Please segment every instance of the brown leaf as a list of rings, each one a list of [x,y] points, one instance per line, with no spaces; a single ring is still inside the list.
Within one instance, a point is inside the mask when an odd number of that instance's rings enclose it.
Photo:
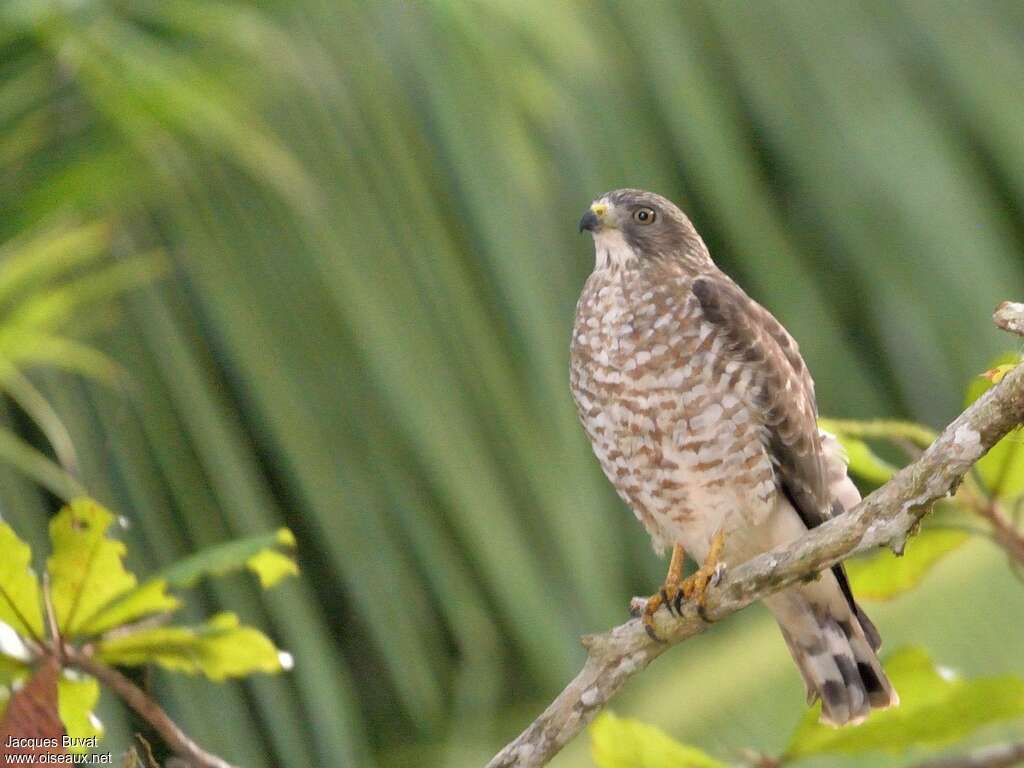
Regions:
[[[34,756],[67,754],[68,750],[63,745],[65,730],[58,714],[57,681],[60,673],[57,661],[49,657],[38,668],[26,684],[12,695],[0,726],[0,764],[6,764],[10,755],[29,755]]]

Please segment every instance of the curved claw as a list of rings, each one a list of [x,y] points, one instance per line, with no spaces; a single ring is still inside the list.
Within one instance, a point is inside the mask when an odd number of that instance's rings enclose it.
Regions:
[[[642,620],[645,630],[650,638],[658,642],[663,642],[657,635],[654,626],[653,619],[654,615],[661,606],[665,604],[664,589],[649,598],[643,612]]]
[[[722,562],[716,563],[716,565],[709,581],[709,586],[715,587],[721,582],[725,575],[726,571],[726,564]]]
[[[652,622],[651,624],[645,616],[644,624],[644,628],[648,635],[652,640],[656,642],[661,643],[666,642],[658,636]]]
[[[676,614],[681,616],[682,610],[682,606],[685,599],[684,593],[682,589],[678,589],[675,598],[673,602]]]

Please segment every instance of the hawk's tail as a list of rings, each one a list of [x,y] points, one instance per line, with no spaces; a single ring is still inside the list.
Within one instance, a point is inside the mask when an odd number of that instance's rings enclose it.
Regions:
[[[775,615],[793,657],[805,681],[809,704],[819,698],[822,702],[821,721],[834,726],[860,724],[872,709],[883,709],[899,704],[899,697],[887,678],[876,653],[880,641],[874,628],[859,609],[853,613],[831,572],[825,572],[816,583],[791,588],[769,598],[765,602]]]

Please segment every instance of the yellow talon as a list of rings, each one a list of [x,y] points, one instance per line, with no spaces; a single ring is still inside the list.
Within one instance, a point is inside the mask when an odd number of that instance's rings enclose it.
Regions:
[[[664,605],[673,613],[680,613],[683,601],[695,601],[700,609],[705,608],[708,586],[720,566],[725,543],[724,533],[720,531],[713,538],[705,561],[695,572],[683,580],[682,576],[685,554],[681,545],[675,545],[667,575],[662,588],[648,599],[642,617],[644,626],[648,634],[655,640],[661,640],[657,636],[654,626],[653,618],[657,610]]]
[[[695,600],[702,609],[706,603],[708,585],[719,566],[725,543],[725,537],[723,532],[719,531],[713,538],[706,558],[702,566],[682,583],[685,600]]]

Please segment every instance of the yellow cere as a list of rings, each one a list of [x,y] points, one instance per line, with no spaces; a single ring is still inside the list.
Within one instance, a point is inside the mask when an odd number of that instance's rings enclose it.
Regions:
[[[591,205],[591,211],[600,218],[607,212],[608,208],[606,204],[599,203],[595,203]]]

